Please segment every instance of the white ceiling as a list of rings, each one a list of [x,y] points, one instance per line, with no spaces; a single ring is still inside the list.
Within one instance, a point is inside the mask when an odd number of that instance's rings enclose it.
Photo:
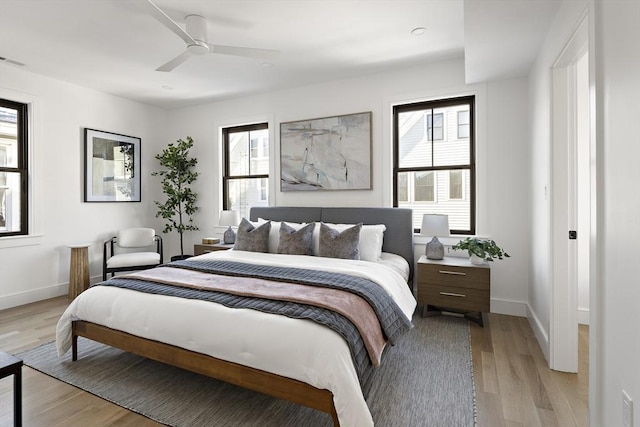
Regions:
[[[0,0],[0,56],[24,64],[23,69],[160,107],[172,108],[385,71],[465,55],[467,82],[526,76],[543,37],[559,5],[558,0],[154,0],[155,4],[183,27],[187,14],[200,14],[208,20],[209,43],[281,50],[280,56],[265,65],[263,60],[216,54],[192,57],[170,73],[156,72],[156,68],[185,51],[185,42],[152,16],[142,0]],[[410,30],[425,26],[425,34],[413,37]]]

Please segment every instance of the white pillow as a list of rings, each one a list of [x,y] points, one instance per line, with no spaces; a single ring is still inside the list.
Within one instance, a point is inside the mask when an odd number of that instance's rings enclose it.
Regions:
[[[363,225],[360,234],[359,252],[361,260],[376,262],[382,257],[383,234],[387,227],[383,224],[378,224],[376,225]],[[319,255],[319,245],[320,223],[316,223],[313,236],[314,246],[314,255]],[[338,224],[324,223],[332,228],[336,229],[341,232],[355,225],[356,224]],[[273,229],[273,222],[272,224],[272,231]]]
[[[271,228],[269,236],[269,253],[278,253],[279,240],[280,222],[275,221],[271,221]],[[286,224],[298,230],[308,224],[306,223],[296,223],[285,221]],[[258,225],[266,222],[270,220],[267,220],[262,218],[258,218]],[[315,234],[315,228],[314,231]]]

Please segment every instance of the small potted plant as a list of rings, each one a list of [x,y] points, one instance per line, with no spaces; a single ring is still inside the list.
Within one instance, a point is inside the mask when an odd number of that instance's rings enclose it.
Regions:
[[[158,211],[155,217],[161,217],[167,221],[163,233],[167,233],[175,229],[180,234],[180,255],[171,257],[172,261],[187,258],[191,255],[184,255],[183,242],[183,232],[188,231],[198,230],[197,226],[193,225],[192,215],[199,209],[195,204],[197,200],[197,193],[193,192],[190,186],[199,176],[193,169],[197,163],[197,158],[189,158],[189,150],[193,145],[193,140],[189,135],[185,140],[179,139],[176,144],[170,143],[161,153],[155,156],[164,170],[152,173],[153,177],[157,175],[162,176],[162,188],[167,200],[163,203],[155,201]]]
[[[484,264],[488,261],[493,261],[497,259],[501,260],[504,257],[510,257],[510,255],[497,245],[494,240],[477,238],[478,237],[466,237],[451,248],[455,250],[467,250],[468,253],[473,264]]]

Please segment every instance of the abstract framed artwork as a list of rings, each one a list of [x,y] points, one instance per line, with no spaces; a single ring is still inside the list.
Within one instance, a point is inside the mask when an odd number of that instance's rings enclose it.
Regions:
[[[140,138],[92,129],[84,128],[84,134],[85,156],[84,161],[85,165],[84,202],[141,202],[141,175],[140,158],[141,142]]]
[[[366,190],[372,188],[371,183],[371,111],[352,114],[280,123],[280,157],[281,191],[350,190]]]

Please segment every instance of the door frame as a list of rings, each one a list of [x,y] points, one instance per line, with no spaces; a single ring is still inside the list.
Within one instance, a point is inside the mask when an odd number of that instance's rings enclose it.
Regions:
[[[551,72],[552,91],[551,150],[551,204],[550,249],[551,287],[549,345],[549,364],[551,369],[567,372],[578,372],[577,254],[576,240],[569,240],[568,232],[577,228],[576,168],[577,164],[576,146],[577,142],[576,73],[576,63],[589,49],[589,22],[586,16],[581,19],[580,23],[553,65]],[[577,238],[588,239],[592,245],[591,230],[588,234],[583,232]],[[592,180],[591,186],[592,204],[595,199],[595,187]],[[590,265],[594,261],[590,248]],[[592,276],[590,276],[590,287],[594,285]],[[590,148],[595,142],[590,138]],[[589,80],[591,85],[592,73],[590,72]],[[588,102],[593,103],[593,95]],[[590,129],[594,125],[590,119]]]

